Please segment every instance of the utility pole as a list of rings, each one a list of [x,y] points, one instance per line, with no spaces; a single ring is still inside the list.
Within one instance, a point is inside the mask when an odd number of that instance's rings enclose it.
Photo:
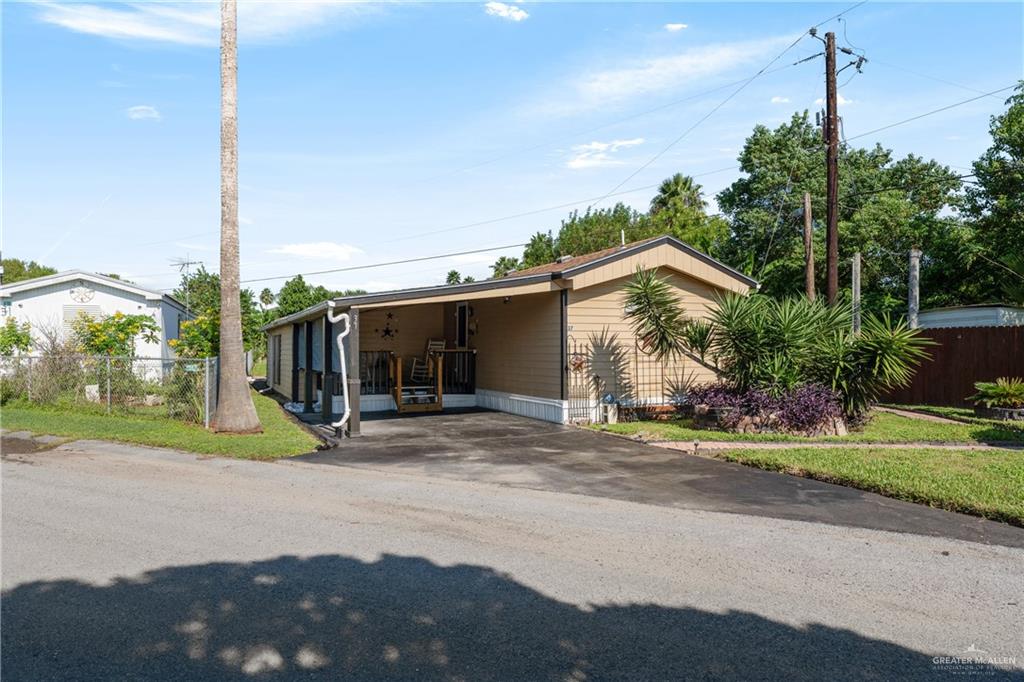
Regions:
[[[836,303],[838,292],[838,150],[839,140],[838,129],[836,73],[836,50],[835,33],[827,32],[825,38],[826,92],[826,119],[827,151],[826,155],[827,175],[826,234],[826,301],[830,306]]]
[[[910,250],[909,263],[908,296],[908,324],[910,328],[914,329],[918,328],[919,294],[919,272],[921,251],[915,247]]]
[[[805,192],[803,199],[803,232],[805,263],[805,291],[807,298],[811,301],[815,301],[815,285],[813,243],[813,222],[811,197],[809,192]]]
[[[859,334],[861,327],[861,254],[859,251],[854,253],[852,264],[852,325],[854,334]]]

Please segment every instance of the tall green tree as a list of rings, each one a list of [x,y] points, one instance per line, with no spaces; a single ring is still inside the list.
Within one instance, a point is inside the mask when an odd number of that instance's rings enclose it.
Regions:
[[[503,277],[520,268],[519,262],[516,258],[508,256],[501,256],[492,266],[493,277],[498,278]]]
[[[530,268],[556,261],[559,254],[557,253],[555,240],[550,231],[548,232],[538,232],[533,235],[524,250],[521,260],[521,264],[523,268]]]
[[[911,155],[897,161],[888,150],[876,145],[870,148],[842,147],[840,151],[840,281],[849,284],[852,253],[860,250],[863,260],[862,284],[864,309],[882,313],[902,307],[906,298],[906,259],[911,247],[921,248],[927,256],[922,269],[922,305],[936,305],[947,291],[954,290],[966,280],[966,272],[955,254],[963,238],[962,225],[947,209],[958,205],[960,183],[956,174],[943,165]],[[804,192],[810,193],[816,226],[824,224],[826,170],[820,130],[810,122],[806,111],[773,130],[757,125],[738,158],[744,175],[717,195],[718,204],[731,224],[731,233],[721,249],[723,259],[761,281],[763,292],[778,297],[801,293],[803,282],[802,200]],[[824,283],[824,229],[815,228],[814,240],[819,283]]]
[[[462,281],[462,277],[459,271],[452,269],[447,273],[446,278],[446,284],[451,285],[460,284]]]
[[[221,303],[221,279],[218,274],[209,272],[201,265],[196,271],[187,274],[183,273],[178,287],[173,291],[173,296],[179,300],[184,301],[187,294],[191,310],[198,316],[203,316],[216,320],[219,326]],[[264,348],[264,338],[260,328],[265,320],[253,292],[249,289],[242,289],[239,293],[239,307],[241,318],[243,345],[244,351],[253,351],[259,354]],[[216,351],[218,344],[211,339],[211,347]],[[219,330],[216,338],[219,340]]]
[[[703,211],[706,207],[706,202],[703,197],[701,186],[694,181],[692,177],[677,173],[661,182],[656,196],[651,200],[650,212],[652,216],[673,206],[685,206]]]
[[[56,269],[48,266],[42,265],[34,261],[27,261],[14,258],[3,258],[2,263],[3,272],[1,281],[5,284],[12,284],[17,282],[58,273]]]
[[[977,289],[975,296],[979,300],[1002,300],[1006,278],[1015,279],[1014,274],[999,265],[1007,257],[1018,257],[1024,253],[1024,81],[1021,81],[1014,93],[1007,101],[1007,110],[1002,114],[991,118],[989,129],[992,140],[991,145],[973,165],[975,184],[967,188],[965,212],[971,221],[971,248],[965,249],[962,256],[970,263],[972,279]]]

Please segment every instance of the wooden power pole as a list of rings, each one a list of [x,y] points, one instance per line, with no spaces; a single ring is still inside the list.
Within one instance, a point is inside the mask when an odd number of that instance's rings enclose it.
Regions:
[[[805,192],[803,199],[803,237],[805,261],[805,292],[808,299],[814,302],[815,298],[815,285],[813,243],[813,221],[811,197],[809,192]]]
[[[854,254],[852,262],[852,329],[855,334],[860,332],[861,326],[861,251]]]
[[[826,90],[827,193],[826,218],[826,301],[830,306],[836,303],[838,292],[838,155],[839,147],[836,74],[836,41],[834,32],[827,32],[825,38]]]
[[[919,296],[919,273],[921,251],[915,247],[910,250],[909,261],[908,296],[908,324],[910,328],[914,329],[918,328]]]

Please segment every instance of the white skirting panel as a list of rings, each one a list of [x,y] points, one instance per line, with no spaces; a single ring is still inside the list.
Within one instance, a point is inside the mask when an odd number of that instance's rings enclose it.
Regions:
[[[393,397],[389,394],[376,394],[372,395],[360,395],[360,413],[369,412],[396,411],[397,410]],[[335,400],[339,401],[341,397],[336,397]]]
[[[568,406],[567,401],[555,399],[521,395],[483,389],[477,389],[476,396],[476,404],[481,407],[560,424],[566,423]]]
[[[390,394],[377,394],[373,395],[360,395],[360,413],[371,412],[395,411],[396,407],[393,398]],[[443,396],[443,404],[445,408],[454,408],[473,407],[477,406],[477,397],[473,394],[448,394]],[[334,396],[335,411],[340,413],[343,407],[341,396]]]

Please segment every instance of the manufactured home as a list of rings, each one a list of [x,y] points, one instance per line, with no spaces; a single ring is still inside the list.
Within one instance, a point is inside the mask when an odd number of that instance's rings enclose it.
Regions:
[[[756,285],[755,281],[672,237],[662,236],[511,273],[505,277],[470,283],[410,289],[339,298],[332,302],[334,313],[348,313],[352,331],[343,341],[353,436],[359,431],[359,413],[440,411],[446,408],[477,406],[559,423],[597,420],[603,405],[633,406],[661,404],[688,385],[714,380],[714,372],[694,357],[683,357],[668,363],[655,362],[638,344],[625,313],[623,288],[638,267],[655,269],[673,285],[688,317],[701,318],[717,297],[726,292],[748,293]],[[340,354],[336,340],[341,325],[329,322],[327,301],[264,326],[268,339],[268,384],[280,395],[326,417],[344,411]]]

